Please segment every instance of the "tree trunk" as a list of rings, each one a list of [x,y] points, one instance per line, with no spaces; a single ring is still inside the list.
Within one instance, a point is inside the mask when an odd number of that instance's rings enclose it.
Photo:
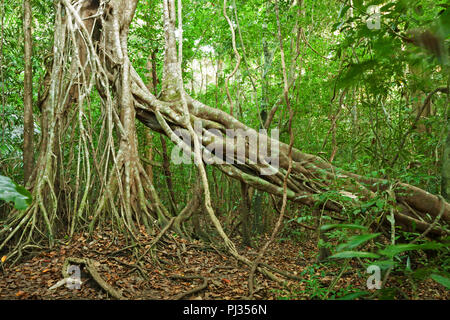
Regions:
[[[24,141],[23,152],[24,174],[24,182],[27,183],[31,176],[34,164],[34,155],[33,136],[34,132],[33,111],[33,106],[32,69],[32,33],[31,29],[32,19],[32,12],[30,0],[24,0],[23,4],[24,12],[23,20],[24,40],[24,58],[25,66],[24,70],[25,74],[24,79]]]
[[[241,195],[242,197],[240,209],[241,213],[242,240],[243,247],[244,246],[252,247],[251,246],[251,242],[250,209],[250,202],[248,192],[248,187],[245,183],[241,182]]]
[[[442,159],[442,176],[441,193],[446,201],[450,201],[450,113],[447,112],[447,136]],[[446,106],[448,109],[448,95],[447,98],[447,102]]]

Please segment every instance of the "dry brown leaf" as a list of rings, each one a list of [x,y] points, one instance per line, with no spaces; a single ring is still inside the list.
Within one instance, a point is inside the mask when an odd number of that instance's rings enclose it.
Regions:
[[[16,293],[16,297],[21,297],[25,295],[25,292],[20,290]]]

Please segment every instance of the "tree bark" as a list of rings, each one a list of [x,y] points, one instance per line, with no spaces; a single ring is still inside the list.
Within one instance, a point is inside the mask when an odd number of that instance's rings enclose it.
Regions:
[[[442,160],[442,171],[441,194],[448,203],[450,200],[450,114],[447,110],[447,135]],[[447,99],[446,108],[448,108],[448,102],[449,100],[447,91]]]
[[[28,182],[32,174],[34,163],[34,154],[33,137],[34,131],[33,108],[33,97],[32,74],[32,32],[31,28],[32,20],[32,12],[30,0],[24,0],[23,4],[24,12],[23,20],[24,42],[24,58],[25,66],[24,70],[25,74],[24,79],[24,141],[23,152],[24,174],[24,180],[25,184]]]

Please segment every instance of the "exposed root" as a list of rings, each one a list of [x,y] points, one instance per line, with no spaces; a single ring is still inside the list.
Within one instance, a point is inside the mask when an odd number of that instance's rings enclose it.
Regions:
[[[172,226],[175,220],[175,218],[172,218],[161,231],[158,235],[158,236],[153,239],[144,253],[144,254],[139,257],[136,262],[137,263],[144,257],[148,254],[148,253],[165,234]]]
[[[139,265],[139,261],[134,264],[129,264],[124,262],[118,258],[117,257],[113,257],[114,260],[123,265],[131,269],[125,274],[125,276],[132,272],[136,270],[141,274],[144,279],[148,279],[149,278],[147,272]]]
[[[199,279],[203,281],[202,284],[190,290],[183,293],[177,295],[172,298],[172,300],[180,300],[188,296],[201,291],[207,288],[208,284],[208,279],[204,277],[199,275],[195,276],[181,276],[173,275],[175,276],[170,276],[171,279],[184,280],[192,280]]]

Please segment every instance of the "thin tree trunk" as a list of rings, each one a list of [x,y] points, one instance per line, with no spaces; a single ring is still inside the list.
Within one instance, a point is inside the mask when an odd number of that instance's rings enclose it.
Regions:
[[[156,95],[156,87],[157,81],[156,77],[155,62],[156,57],[153,51],[147,62],[148,79],[147,88]],[[151,162],[153,159],[153,136],[150,129],[146,127],[145,136],[145,158]],[[151,163],[146,163],[144,166],[151,183],[153,184],[153,171]]]
[[[444,198],[447,202],[450,202],[450,114],[447,109],[446,116],[447,114],[447,135],[446,142],[444,148],[442,163],[442,178],[441,193]],[[445,107],[448,108],[449,96],[447,92],[447,99]]]
[[[250,215],[250,202],[248,192],[248,185],[247,185],[243,182],[241,182],[241,194],[242,198],[241,203],[241,216],[242,238],[242,244],[245,246],[251,247],[251,238]]]
[[[24,12],[23,20],[24,42],[24,59],[25,65],[24,72],[25,70],[24,83],[24,140],[23,151],[24,173],[24,181],[26,184],[31,176],[34,164],[33,133],[34,129],[33,116],[33,105],[32,107],[33,99],[32,76],[32,32],[31,28],[32,20],[32,12],[30,0],[24,0],[23,4]]]
[[[160,140],[162,148],[163,162],[163,168],[166,182],[168,190],[169,200],[170,206],[173,214],[176,214],[177,209],[176,211],[175,197],[173,189],[172,176],[170,169],[170,160],[168,156],[167,147],[167,145],[164,137],[161,134],[160,139]]]

